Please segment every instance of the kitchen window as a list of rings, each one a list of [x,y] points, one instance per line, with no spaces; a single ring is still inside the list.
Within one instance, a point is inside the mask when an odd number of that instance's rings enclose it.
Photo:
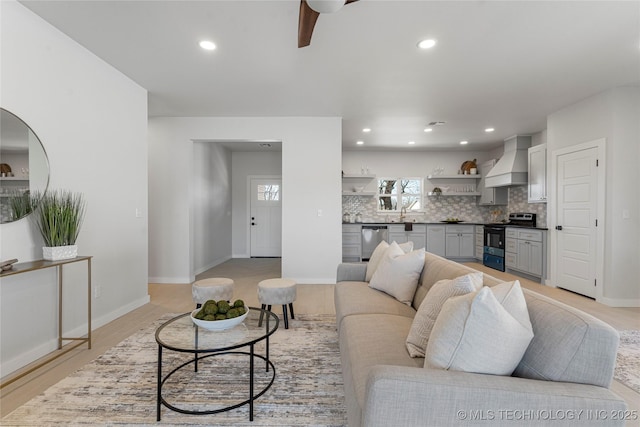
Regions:
[[[378,211],[399,211],[404,207],[407,212],[418,211],[422,210],[422,179],[413,177],[406,178],[402,177],[396,178],[380,178],[378,181]]]

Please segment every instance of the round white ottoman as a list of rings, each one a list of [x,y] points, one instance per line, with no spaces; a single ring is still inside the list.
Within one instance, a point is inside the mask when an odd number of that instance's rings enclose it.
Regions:
[[[227,278],[208,278],[194,282],[192,286],[192,297],[198,308],[208,300],[213,300],[217,301],[222,300],[231,301],[233,297],[233,292],[234,280]]]
[[[283,309],[283,316],[285,325],[285,329],[288,329],[288,321],[287,304],[289,307],[291,318],[294,319],[293,303],[296,299],[296,283],[293,279],[275,278],[261,281],[258,285],[258,297],[263,309],[271,310],[271,305],[282,305]],[[259,324],[262,324],[262,312]]]

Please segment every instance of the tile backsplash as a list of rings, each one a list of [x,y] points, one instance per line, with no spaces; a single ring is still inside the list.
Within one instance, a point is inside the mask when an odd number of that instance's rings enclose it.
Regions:
[[[537,213],[537,227],[546,227],[546,203],[531,204],[527,202],[527,186],[517,186],[508,188],[508,206],[477,206],[477,196],[453,196],[427,197],[424,203],[424,212],[416,213],[410,213],[407,217],[409,221],[424,222],[437,222],[450,217],[455,217],[466,222],[492,222],[496,220],[491,212],[500,211],[497,220],[507,219],[510,212],[522,212]],[[342,196],[343,213],[350,213],[353,219],[356,213],[360,213],[364,222],[399,222],[399,214],[395,212],[388,213],[377,211],[377,198],[353,195]]]

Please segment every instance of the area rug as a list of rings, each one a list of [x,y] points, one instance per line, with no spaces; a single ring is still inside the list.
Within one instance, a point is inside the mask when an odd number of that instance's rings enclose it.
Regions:
[[[620,331],[620,344],[618,350],[614,378],[628,387],[639,393],[640,393],[640,331],[636,330],[628,330],[624,331]]]
[[[289,329],[279,328],[270,340],[270,358],[276,368],[276,378],[271,388],[254,403],[254,421],[250,423],[248,405],[226,412],[210,415],[186,415],[162,407],[162,420],[156,423],[157,347],[154,335],[156,328],[172,316],[166,316],[134,334],[93,361],[1,419],[1,426],[78,426],[82,425],[103,426],[165,426],[347,426],[335,317],[329,316],[300,316],[290,322]],[[246,372],[246,368],[229,366],[217,375],[193,375],[192,370],[184,370],[185,379],[177,377],[163,392],[176,392],[175,396],[190,396],[183,402],[170,402],[189,405],[187,409],[211,409],[213,404],[225,404],[238,398],[236,372]],[[164,364],[178,365],[187,356],[165,350],[163,354]],[[271,377],[256,374],[256,389],[267,382]],[[209,387],[216,389],[216,403],[212,402],[211,395],[205,393]],[[240,363],[243,358],[229,356],[229,363]],[[246,382],[241,386],[246,391]]]

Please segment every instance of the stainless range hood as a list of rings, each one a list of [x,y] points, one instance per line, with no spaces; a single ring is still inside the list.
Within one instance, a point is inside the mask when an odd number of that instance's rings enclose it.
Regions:
[[[525,185],[528,183],[528,149],[531,145],[531,136],[521,135],[516,135],[505,140],[505,146],[503,155],[492,169],[488,173],[485,178],[485,187],[499,187]]]

